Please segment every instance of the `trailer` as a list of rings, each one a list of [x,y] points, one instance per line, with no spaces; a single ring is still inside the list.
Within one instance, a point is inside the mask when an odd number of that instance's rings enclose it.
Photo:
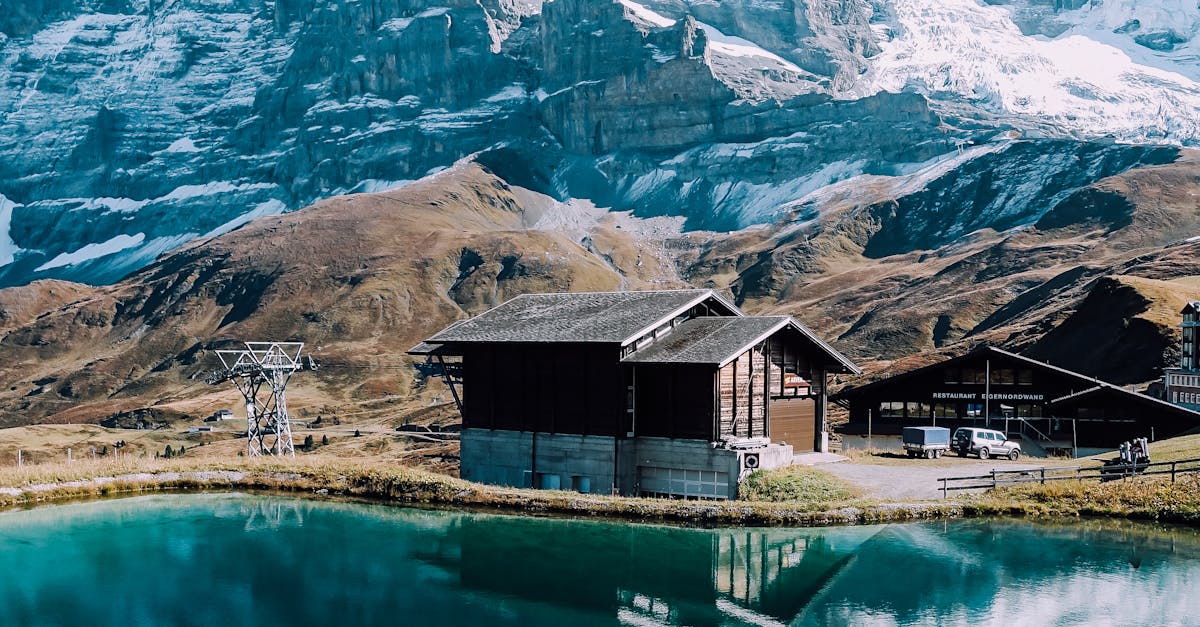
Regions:
[[[917,427],[904,427],[902,433],[903,448],[910,458],[921,457],[928,459],[940,458],[943,454],[950,449],[950,439],[951,433],[948,428],[929,426],[921,426]]]

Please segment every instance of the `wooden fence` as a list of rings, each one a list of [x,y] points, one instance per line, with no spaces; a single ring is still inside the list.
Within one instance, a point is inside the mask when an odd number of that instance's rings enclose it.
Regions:
[[[1066,480],[1109,480],[1124,479],[1138,476],[1169,475],[1172,483],[1180,474],[1200,473],[1200,458],[1176,461],[1088,467],[1057,467],[1020,470],[992,470],[990,474],[958,477],[944,477],[937,479],[945,499],[950,491],[976,489],[990,489],[1005,485],[1028,483],[1042,483]]]

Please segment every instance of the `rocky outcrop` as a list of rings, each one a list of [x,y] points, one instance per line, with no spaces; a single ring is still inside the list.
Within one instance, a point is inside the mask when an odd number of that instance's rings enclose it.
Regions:
[[[814,199],[854,176],[907,176],[964,147],[1012,136],[1051,141],[1041,154],[1070,154],[1052,142],[1111,137],[1147,143],[1187,143],[1198,137],[1194,84],[1157,67],[1188,75],[1189,42],[1173,43],[1171,51],[1132,56],[1112,81],[1056,60],[1063,44],[1022,35],[1003,8],[962,1],[758,0],[375,0],[185,0],[173,3],[97,0],[33,0],[0,17],[0,232],[0,286],[51,278],[110,283],[182,244],[234,230],[254,218],[282,213],[332,195],[400,186],[474,155],[538,192],[644,216],[681,215],[689,228],[725,231],[823,210]],[[965,218],[923,217],[919,206],[906,213],[945,242],[973,228],[1017,226],[1039,211],[975,202],[989,185],[952,183],[949,173],[928,202],[981,208]],[[1121,37],[1153,36],[1164,28],[1168,0],[1097,11],[1013,0],[1080,33],[1122,16],[1139,22]],[[1045,164],[1063,174],[1064,193],[1101,176],[1085,154],[1078,164]],[[888,232],[872,249],[882,255],[925,244]],[[990,160],[958,159],[962,180],[979,181]],[[1030,83],[1051,91],[1051,99],[1016,88]]]

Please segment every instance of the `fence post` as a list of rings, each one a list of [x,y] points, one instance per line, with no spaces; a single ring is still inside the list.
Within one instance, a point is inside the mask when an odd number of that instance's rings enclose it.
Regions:
[[[997,486],[997,474],[995,469],[992,469],[991,473],[992,477],[992,484],[993,484],[992,488],[995,489]]]
[[[943,498],[948,498],[948,478],[944,477],[941,479],[942,483]]]
[[[1044,485],[1045,483],[1045,475],[1046,471],[1045,467],[1040,468],[1041,480],[1041,484]]]
[[[1176,462],[1172,460],[1171,465],[1171,482],[1175,484],[1176,478]]]
[[[20,450],[18,450],[17,455],[18,467],[22,467],[23,465],[23,452]]]

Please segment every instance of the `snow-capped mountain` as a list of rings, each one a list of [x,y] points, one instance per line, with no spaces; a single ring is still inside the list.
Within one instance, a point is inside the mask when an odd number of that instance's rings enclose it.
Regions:
[[[0,3],[0,287],[52,276],[100,283],[113,280],[172,248],[339,193],[384,189],[423,177],[470,155],[514,183],[563,200],[572,197],[643,215],[681,215],[690,228],[726,230],[775,220],[798,207],[818,216],[827,185],[887,185],[921,191],[931,169],[951,167],[960,182],[939,197],[941,211],[971,216],[942,223],[1010,228],[1037,221],[1047,200],[1138,164],[1169,162],[1175,153],[1135,144],[1200,145],[1200,75],[1196,39],[1200,10],[1179,0],[1084,2],[940,0],[553,0],[178,0],[23,0]],[[1037,177],[995,178],[994,172],[1026,172],[1029,162],[1042,165]]]

